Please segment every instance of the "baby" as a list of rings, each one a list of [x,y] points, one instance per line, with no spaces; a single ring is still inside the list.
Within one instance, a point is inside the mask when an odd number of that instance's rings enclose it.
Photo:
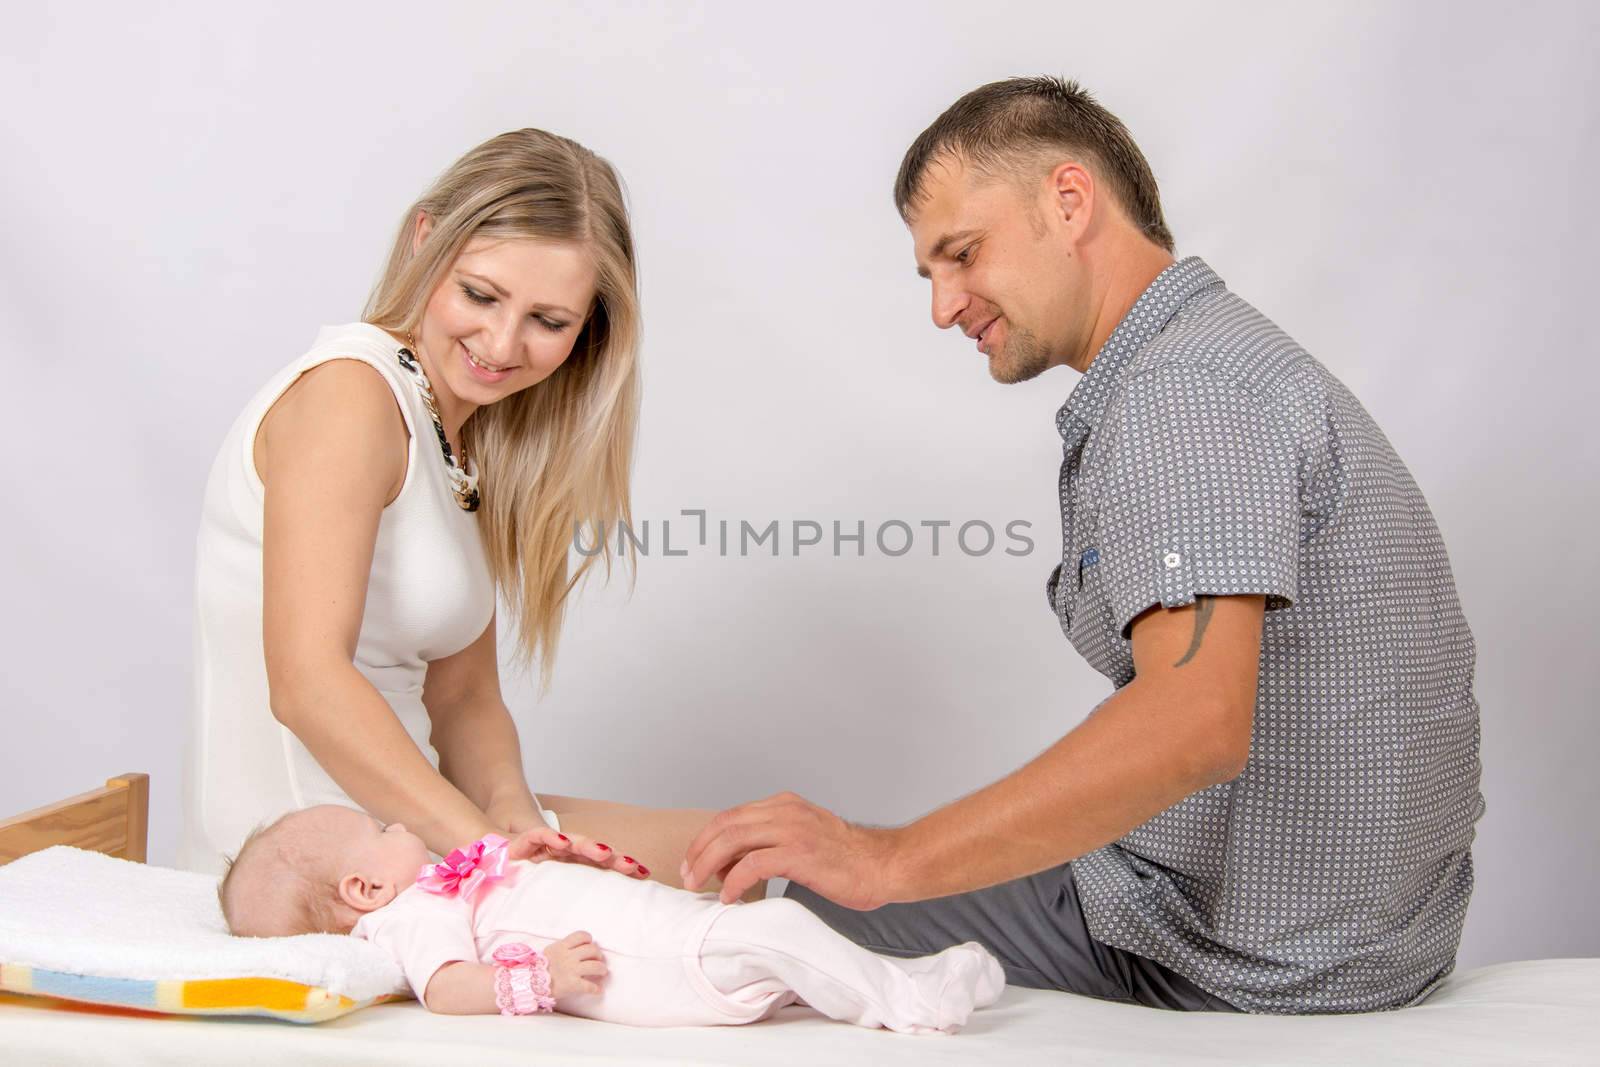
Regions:
[[[931,956],[905,960],[876,955],[839,935],[799,903],[779,897],[740,905],[577,863],[507,861],[504,839],[491,835],[435,865],[421,839],[398,824],[383,825],[362,811],[327,804],[292,813],[247,839],[220,888],[224,913],[234,934],[271,937],[313,932],[349,933],[393,953],[416,997],[432,1012],[522,1014],[551,1011],[640,1026],[742,1024],[765,1019],[788,1004],[803,1003],[834,1019],[908,1033],[956,1032],[974,1009],[994,1003],[1005,984],[998,962],[976,942],[957,945]]]

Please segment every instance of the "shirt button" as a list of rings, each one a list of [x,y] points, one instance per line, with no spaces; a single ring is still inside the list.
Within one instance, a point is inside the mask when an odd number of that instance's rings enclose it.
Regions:
[[[1168,552],[1164,558],[1164,564],[1169,569],[1174,569],[1181,565],[1181,556],[1175,552]]]

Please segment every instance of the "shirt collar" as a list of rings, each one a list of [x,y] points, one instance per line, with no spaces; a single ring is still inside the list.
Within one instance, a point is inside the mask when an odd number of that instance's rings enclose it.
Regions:
[[[1156,276],[1121,320],[1091,362],[1088,369],[1057,414],[1057,427],[1063,437],[1075,436],[1071,421],[1081,424],[1078,430],[1097,425],[1108,403],[1114,387],[1134,355],[1163,329],[1189,300],[1202,291],[1225,283],[1199,257],[1191,256],[1173,263]]]

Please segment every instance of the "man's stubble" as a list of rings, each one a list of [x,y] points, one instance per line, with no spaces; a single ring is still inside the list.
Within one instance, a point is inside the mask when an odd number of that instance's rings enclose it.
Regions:
[[[1017,384],[1034,378],[1050,367],[1052,363],[1048,352],[1035,335],[1023,328],[1017,328],[1007,319],[1007,335],[1001,350],[991,354],[989,364],[992,378],[1002,384]]]

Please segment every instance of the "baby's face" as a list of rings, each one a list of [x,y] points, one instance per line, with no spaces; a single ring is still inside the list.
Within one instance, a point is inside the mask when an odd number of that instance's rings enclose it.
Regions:
[[[421,839],[398,824],[385,825],[360,810],[335,805],[323,805],[290,813],[246,843],[222,888],[224,912],[232,932],[241,936],[281,936],[319,930],[345,933],[363,914],[385,905],[412,885],[431,857]]]
[[[321,819],[337,849],[334,866],[339,876],[358,875],[371,885],[372,890],[387,901],[414,884],[421,870],[431,859],[423,840],[398,823],[385,825],[371,815],[347,807],[327,806],[308,810],[307,814]]]

